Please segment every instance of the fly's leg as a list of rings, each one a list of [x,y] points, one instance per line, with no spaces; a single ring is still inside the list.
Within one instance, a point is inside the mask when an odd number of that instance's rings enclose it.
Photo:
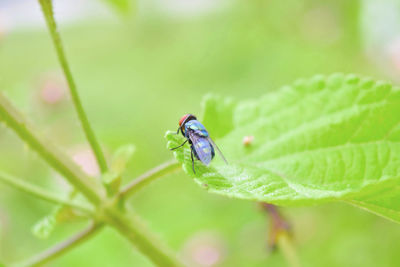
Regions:
[[[192,167],[194,174],[196,174],[194,166],[193,150],[193,148],[191,148],[191,149],[191,153]]]
[[[185,140],[182,144],[174,148],[169,149],[172,150],[174,150],[181,147],[187,143],[188,141],[189,140]]]
[[[183,131],[181,125],[177,130],[176,134],[179,134],[179,132],[183,133],[181,134],[185,136],[185,135]]]
[[[178,128],[176,134],[179,134],[180,130],[183,136],[184,134],[181,126],[179,127]]]

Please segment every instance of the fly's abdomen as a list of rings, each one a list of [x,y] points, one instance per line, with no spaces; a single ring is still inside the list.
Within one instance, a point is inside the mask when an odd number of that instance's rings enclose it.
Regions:
[[[197,140],[192,140],[192,146],[193,146],[196,158],[198,159],[206,165],[208,165],[211,161],[214,156],[214,149],[207,139],[202,137],[199,137],[195,139]]]

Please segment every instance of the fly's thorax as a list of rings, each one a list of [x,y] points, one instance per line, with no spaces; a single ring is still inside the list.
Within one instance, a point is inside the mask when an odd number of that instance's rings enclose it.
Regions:
[[[199,121],[195,120],[191,120],[184,124],[185,128],[185,133],[187,133],[189,131],[195,132],[197,135],[205,137],[208,137],[209,135],[206,129],[205,128]]]

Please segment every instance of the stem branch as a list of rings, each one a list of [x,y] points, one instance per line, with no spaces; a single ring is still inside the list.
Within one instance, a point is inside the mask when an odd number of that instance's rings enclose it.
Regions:
[[[62,45],[61,38],[57,30],[56,22],[54,18],[52,2],[51,0],[39,0],[41,5],[52,40],[56,50],[57,55],[65,76],[68,84],[71,96],[73,102],[79,119],[86,137],[95,155],[98,164],[102,173],[107,172],[107,164],[103,153],[95,135],[92,129],[86,114],[83,108],[69,65],[66,58],[64,50]]]
[[[138,177],[132,181],[123,188],[121,190],[119,196],[122,200],[123,199],[128,197],[142,188],[158,178],[162,177],[163,176],[174,172],[180,169],[180,165],[177,161],[173,160],[160,165],[152,169]]]
[[[110,225],[116,229],[136,247],[141,252],[149,258],[156,266],[169,267],[179,267],[184,266],[178,260],[172,251],[161,243],[145,226],[137,215],[133,211],[129,212],[129,218],[122,214],[116,209],[110,209],[106,211],[106,219]]]
[[[182,266],[175,256],[168,248],[161,245],[157,238],[143,226],[142,222],[134,213],[124,214],[116,207],[120,199],[131,194],[157,178],[178,169],[180,164],[173,162],[167,163],[146,173],[130,184],[112,201],[105,199],[104,192],[72,162],[70,158],[66,156],[39,135],[11,103],[0,92],[0,118],[24,141],[44,159],[51,166],[63,175],[73,186],[84,194],[97,208],[94,217],[100,219],[102,223],[92,222],[90,226],[82,232],[31,259],[24,264],[28,266],[39,266],[61,255],[81,243],[85,241],[106,223],[114,227],[156,265],[166,267]],[[86,136],[93,150],[102,173],[107,173],[106,160],[92,130],[79,98],[75,84],[62,47],[60,36],[57,31],[51,0],[39,0],[48,27],[60,62],[68,83],[74,105]],[[46,199],[56,200],[47,194],[24,183],[11,182],[12,179],[2,179],[18,188]]]
[[[82,203],[77,203],[73,201],[68,200],[61,197],[57,194],[47,191],[35,185],[28,183],[21,179],[12,176],[3,172],[0,172],[0,182],[3,182],[19,190],[44,200],[57,204],[62,204],[82,211],[88,214],[93,214],[94,211],[92,207],[89,206]]]
[[[26,120],[24,116],[14,107],[2,93],[0,93],[0,120],[4,121],[8,126],[15,131],[18,136],[34,150],[51,166],[66,178],[72,185],[86,196],[92,203],[96,205],[100,203],[102,192],[98,186],[93,178],[88,177],[71,159],[54,146],[46,139],[39,135],[38,131],[31,126]]]
[[[64,254],[78,245],[87,240],[100,230],[105,224],[97,224],[92,221],[87,228],[68,239],[62,242],[34,257],[18,266],[41,266],[46,263]]]
[[[62,174],[95,205],[100,207],[105,205],[102,195],[103,191],[99,191],[96,184],[90,183],[92,178],[86,176],[68,157],[64,155],[54,147],[46,140],[39,136],[35,130],[28,124],[24,118],[8,101],[0,92],[0,118],[11,128],[44,159],[53,167]],[[117,210],[113,208],[107,209],[104,213],[104,220],[114,227],[154,263],[159,266],[167,267],[171,266],[182,266],[179,262],[169,250],[160,245],[157,239],[153,237],[153,234],[146,230],[138,218],[134,214],[132,219],[126,217]],[[125,194],[131,194],[151,181],[166,174],[178,169],[180,165],[174,161],[160,166],[152,170],[140,177],[138,181],[133,183],[126,188]],[[75,237],[67,242],[61,244],[51,251],[45,252],[48,256],[39,255],[38,262],[47,261],[56,257],[63,252],[72,244],[79,243],[85,240],[86,233]],[[91,232],[91,229],[86,232]]]

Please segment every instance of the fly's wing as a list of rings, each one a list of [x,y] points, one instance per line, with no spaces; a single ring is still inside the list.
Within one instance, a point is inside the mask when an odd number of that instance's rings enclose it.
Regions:
[[[197,135],[194,131],[189,131],[188,133],[197,157],[201,162],[208,166],[211,161],[213,156],[212,154],[213,148],[211,144],[208,140],[208,139],[202,136]]]
[[[221,157],[226,164],[228,165],[228,162],[227,161],[218,147],[213,140],[209,137],[207,137],[207,141],[208,140],[211,145],[212,143],[212,145]]]

